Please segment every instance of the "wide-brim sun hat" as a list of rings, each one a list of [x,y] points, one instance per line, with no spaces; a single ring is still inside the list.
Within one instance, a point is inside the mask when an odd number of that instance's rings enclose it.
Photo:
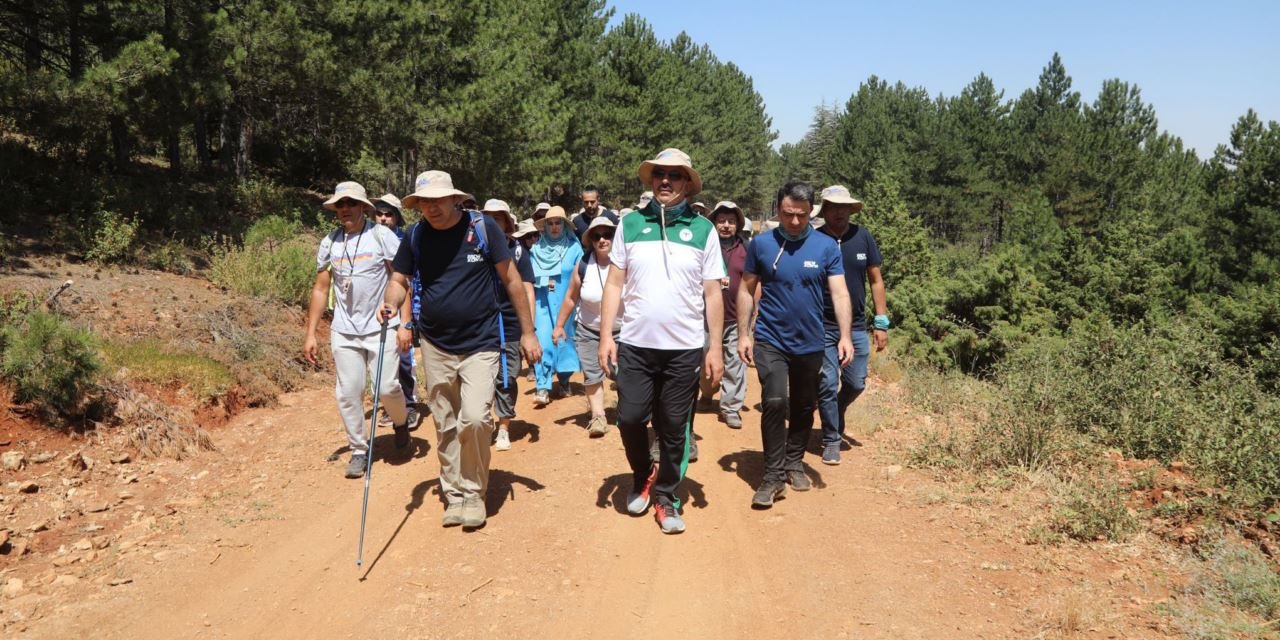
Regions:
[[[336,203],[345,198],[349,198],[365,205],[370,209],[374,209],[374,204],[368,199],[366,190],[360,183],[352,181],[346,181],[336,185],[334,192],[323,204],[324,208],[334,211],[337,210]]]
[[[710,211],[705,203],[701,202],[694,202],[691,206],[691,208],[700,212],[703,216],[708,215]]]
[[[598,216],[592,220],[581,240],[585,250],[590,251],[592,248],[592,242],[590,239],[594,230],[601,227],[607,227],[612,229],[616,229],[616,224],[611,220],[605,216]]]
[[[451,176],[445,171],[431,170],[419,174],[415,180],[415,191],[403,198],[403,206],[413,208],[419,201],[446,198],[451,198],[455,204],[472,197],[467,193],[455,188]]]
[[[402,203],[395,195],[387,193],[371,200],[374,205],[376,210],[390,209],[396,219],[397,226],[404,225],[404,220],[402,212]]]
[[[746,226],[746,219],[740,207],[733,202],[728,200],[718,202],[708,217],[713,223],[716,216],[723,210],[732,212],[736,215],[738,232],[742,232]]]
[[[668,148],[658,153],[655,158],[642,162],[639,168],[639,176],[644,185],[650,185],[652,172],[655,167],[678,168],[688,174],[688,186],[685,191],[685,196],[690,197],[701,192],[703,184],[699,173],[693,167],[689,156],[681,150],[674,148]]]
[[[508,224],[512,229],[518,228],[518,220],[509,207],[506,202],[498,199],[488,199],[485,203],[481,211],[485,213],[501,213],[507,218]]]
[[[812,217],[816,218],[821,216],[821,211],[823,204],[827,203],[838,204],[846,204],[853,205],[851,214],[860,212],[864,206],[863,202],[853,197],[847,188],[841,185],[834,185],[824,188],[820,193],[819,203],[812,212]]]
[[[521,238],[531,233],[535,233],[539,232],[535,225],[533,220],[529,219],[518,222],[516,230],[512,235],[513,238]]]
[[[645,208],[648,204],[653,198],[653,191],[644,191],[641,195],[638,201],[633,210],[637,210]]]
[[[533,222],[538,232],[542,232],[548,220],[557,219],[563,220],[566,227],[570,224],[569,219],[563,207],[557,206],[551,206],[545,217]]]

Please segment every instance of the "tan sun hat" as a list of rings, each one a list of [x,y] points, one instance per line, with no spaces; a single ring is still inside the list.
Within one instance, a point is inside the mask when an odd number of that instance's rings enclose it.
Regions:
[[[645,208],[648,204],[653,198],[653,191],[644,191],[641,195],[636,206],[635,206],[633,210],[637,210]]]
[[[705,203],[701,202],[694,202],[691,206],[691,208],[697,211],[704,216],[709,215],[710,211]]]
[[[529,219],[518,222],[516,230],[512,235],[513,238],[521,238],[531,233],[535,233],[539,232],[535,225],[533,220]]]
[[[581,241],[586,251],[591,251],[592,247],[589,241],[593,230],[599,227],[603,227],[616,228],[616,224],[606,216],[596,216],[589,225],[586,231],[583,235]]]
[[[357,182],[351,181],[337,183],[333,195],[322,204],[327,209],[336,211],[336,203],[343,198],[348,198],[363,203],[370,209],[374,209],[374,204],[368,199],[366,190],[362,185]]]
[[[518,221],[515,215],[511,211],[506,202],[498,199],[488,199],[485,203],[481,211],[485,213],[500,213],[504,214],[507,220],[507,225],[514,231],[518,226]]]
[[[542,232],[548,220],[559,219],[563,220],[565,225],[569,225],[569,219],[563,207],[557,206],[551,206],[544,218],[535,221],[534,225],[539,232]]]
[[[702,191],[702,180],[697,171],[693,169],[690,158],[687,154],[677,148],[668,148],[658,153],[654,159],[642,162],[639,169],[639,176],[642,182],[648,186],[651,182],[651,172],[657,166],[683,169],[689,176],[689,187],[684,194],[691,197]]]
[[[451,176],[445,171],[431,170],[419,174],[415,181],[415,191],[403,199],[403,206],[413,208],[419,200],[425,200],[445,198],[452,198],[455,204],[472,196],[455,188]]]
[[[745,230],[746,224],[745,217],[739,206],[733,201],[719,201],[708,217],[714,223],[715,216],[722,210],[732,211],[736,215],[738,231],[741,232]]]
[[[812,212],[812,217],[816,218],[821,216],[821,208],[824,203],[841,204],[849,204],[854,205],[851,214],[860,212],[865,204],[852,196],[847,188],[841,185],[833,185],[825,188],[820,192],[819,202]]]

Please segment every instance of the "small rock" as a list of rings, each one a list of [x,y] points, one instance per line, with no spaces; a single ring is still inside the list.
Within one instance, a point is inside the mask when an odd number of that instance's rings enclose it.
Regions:
[[[0,455],[0,467],[7,471],[17,471],[23,468],[25,464],[25,454],[20,451],[10,451]]]
[[[901,473],[903,469],[902,465],[891,465],[886,467],[885,467],[884,471],[887,477],[891,478],[895,477]]]
[[[102,503],[97,503],[89,506],[84,510],[88,513],[97,513],[107,511],[110,507],[109,503],[104,502]]]
[[[2,548],[9,543],[10,536],[10,532],[7,530],[0,530],[0,548]]]
[[[18,491],[22,493],[27,493],[29,494],[39,492],[39,485],[33,481],[27,480],[28,481],[21,482],[18,487]]]
[[[125,490],[127,491],[120,491],[118,495],[119,499],[123,501],[124,500],[128,500],[133,498],[134,494],[132,492]]]
[[[131,474],[124,477],[120,480],[122,484],[129,484],[138,482],[138,476],[135,474]]]
[[[121,452],[123,453],[116,454],[110,457],[110,462],[113,464],[125,464],[130,462],[131,458],[129,454]]]
[[[32,457],[32,462],[39,464],[44,464],[56,459],[56,453],[52,452],[42,452],[44,453],[37,454]]]
[[[118,586],[127,584],[132,583],[132,578],[116,578],[111,580],[107,584],[110,586]]]
[[[104,535],[100,536],[97,536],[92,539],[92,545],[94,549],[101,550],[107,549],[111,544],[111,537]]]
[[[82,453],[77,451],[70,454],[64,459],[63,463],[66,469],[73,472],[79,472],[89,469],[89,463],[88,459],[84,457]]]
[[[170,550],[164,550],[156,552],[152,557],[155,561],[162,562],[171,559],[177,555],[176,551]]]
[[[15,598],[23,592],[25,585],[24,581],[19,578],[11,578],[5,582],[1,591],[6,598]]]
[[[56,587],[63,587],[75,585],[80,581],[76,576],[67,574],[69,575],[59,575],[52,581],[52,585]]]
[[[76,550],[83,551],[91,550],[94,546],[91,540],[87,538],[83,538],[73,543],[72,548]]]
[[[29,526],[28,530],[32,532],[40,532],[45,531],[49,529],[49,524],[47,520],[39,520]]]
[[[59,556],[52,559],[51,563],[58,568],[64,568],[74,563],[80,559],[78,556],[70,554],[67,555]]]
[[[103,530],[104,526],[94,523],[82,527],[81,532],[91,533]]]

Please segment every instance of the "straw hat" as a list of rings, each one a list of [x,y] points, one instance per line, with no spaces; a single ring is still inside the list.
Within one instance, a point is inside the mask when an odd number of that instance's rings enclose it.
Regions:
[[[374,205],[368,198],[365,188],[359,183],[352,181],[338,183],[335,188],[333,195],[322,204],[327,209],[336,211],[336,203],[343,198],[348,198],[364,204],[370,209],[374,209]]]
[[[527,220],[520,221],[515,231],[512,235],[513,238],[521,238],[531,233],[537,233],[538,231],[534,223],[531,219],[525,219]]]
[[[816,218],[821,216],[821,211],[823,203],[842,204],[849,204],[854,205],[851,214],[860,212],[865,204],[852,196],[847,188],[841,185],[833,185],[823,189],[820,194],[820,199],[818,204],[814,209],[811,216]]]
[[[566,227],[569,225],[569,219],[563,207],[557,206],[552,206],[545,217],[534,222],[536,229],[541,233],[549,220],[556,219],[563,220]]]
[[[742,232],[746,230],[747,224],[743,213],[736,203],[729,201],[719,201],[708,217],[714,222],[716,215],[723,210],[733,212],[736,216],[737,228],[738,232]]]
[[[591,238],[592,232],[599,227],[607,227],[612,229],[616,229],[616,224],[605,216],[598,216],[592,220],[581,240],[585,250],[589,252],[593,249]]]
[[[680,168],[688,174],[688,187],[685,193],[686,196],[694,196],[702,190],[702,180],[697,171],[693,169],[689,156],[681,150],[673,148],[668,148],[658,153],[654,159],[642,162],[639,168],[639,176],[642,182],[647,185],[651,184],[651,171],[656,167]]]
[[[427,200],[445,198],[452,198],[455,204],[472,196],[455,188],[450,174],[442,171],[434,170],[424,172],[418,175],[415,181],[415,191],[403,199],[403,207],[415,207],[419,200]]]
[[[506,202],[498,199],[490,199],[485,202],[482,212],[487,213],[502,213],[506,218],[507,222],[504,226],[505,233],[507,225],[513,230],[517,229],[518,223],[517,218],[513,215],[509,207]]]

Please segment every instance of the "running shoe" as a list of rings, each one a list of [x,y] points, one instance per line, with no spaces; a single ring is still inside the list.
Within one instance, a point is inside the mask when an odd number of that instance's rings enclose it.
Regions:
[[[445,510],[442,519],[442,527],[448,527],[463,525],[463,502],[449,503]]]
[[[588,425],[587,431],[590,437],[595,438],[602,437],[607,433],[608,425],[606,417],[597,415],[592,417]]]
[[[548,390],[538,389],[535,394],[534,404],[535,408],[542,408],[548,405],[550,401],[549,392]]]
[[[469,496],[464,499],[461,506],[461,524],[467,528],[477,528],[483,526],[485,523],[487,515],[484,502],[482,498],[478,496]]]
[[[840,446],[838,442],[824,445],[822,457],[822,463],[829,465],[839,465],[841,461]]]
[[[650,492],[653,484],[656,479],[657,467],[653,466],[648,477],[642,486],[640,492],[633,492],[628,495],[627,502],[627,510],[629,514],[636,516],[642,515],[647,511],[651,501],[650,496]]]
[[[728,427],[735,429],[741,429],[743,425],[740,413],[736,412],[722,414],[724,419],[724,420]]]
[[[685,531],[685,524],[681,515],[677,509],[671,504],[663,500],[658,500],[655,510],[655,518],[661,529],[662,533],[667,534],[678,534]]]
[[[786,471],[787,481],[795,491],[800,492],[809,491],[812,487],[811,481],[803,471],[793,470]]]
[[[364,476],[366,469],[368,460],[366,454],[353,454],[345,471],[345,477],[353,479],[360,478]]]
[[[771,479],[765,479],[752,497],[752,508],[765,509],[769,508],[774,505],[775,500],[782,497],[785,493],[786,485],[782,482]]]
[[[508,431],[504,429],[497,430],[497,435],[495,441],[495,449],[498,451],[506,451],[511,448],[511,444]]]

